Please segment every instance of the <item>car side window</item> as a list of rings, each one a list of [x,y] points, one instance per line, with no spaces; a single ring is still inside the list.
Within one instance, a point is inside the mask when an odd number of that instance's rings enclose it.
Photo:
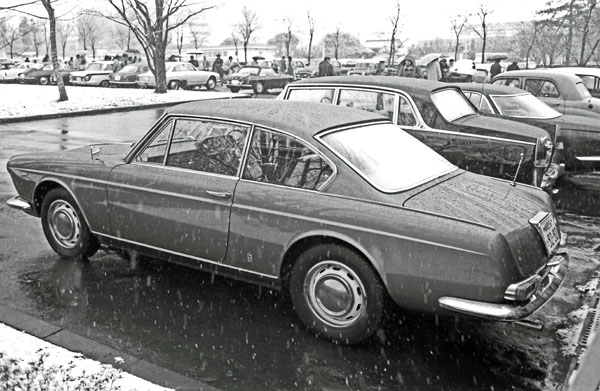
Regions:
[[[288,100],[323,103],[331,104],[333,102],[334,90],[333,88],[325,89],[327,88],[311,89],[306,89],[300,88],[298,89],[290,89],[288,96]]]
[[[167,149],[173,121],[170,120],[158,131],[153,139],[142,152],[135,157],[136,162],[155,164],[163,165],[165,154]]]
[[[395,100],[394,94],[374,91],[350,90],[341,90],[340,93],[337,104],[341,106],[351,107],[380,114],[390,119],[393,119]]]
[[[475,92],[468,92],[470,93],[465,93],[465,94],[477,109],[482,112],[487,113],[493,113],[493,111],[486,97],[484,97],[481,93]]]
[[[188,63],[184,63],[183,65],[182,63],[182,70],[185,71],[193,71],[194,69],[192,65]]]
[[[537,97],[559,98],[560,94],[555,84],[549,80],[533,79],[527,79],[525,83],[525,89],[533,95]]]
[[[271,68],[264,68],[261,74],[265,76],[271,76],[276,75],[276,72]]]
[[[180,66],[179,64],[174,66],[173,65],[172,72],[181,72],[182,70],[181,64]]]
[[[520,88],[520,80],[517,78],[502,78],[497,80],[496,80],[491,84],[498,85],[509,86],[517,88]]]
[[[243,179],[310,190],[317,190],[333,175],[333,169],[321,156],[298,140],[290,136],[276,132],[256,128],[250,146],[248,156],[243,174]]]
[[[416,117],[413,109],[409,101],[404,97],[400,96],[398,120],[397,124],[403,126],[401,125],[408,126],[413,126],[417,125]]]
[[[236,176],[240,166],[240,159],[243,153],[250,127],[241,125],[225,123],[207,120],[178,119],[175,124],[173,135],[166,161],[166,166],[192,170],[221,175]]]

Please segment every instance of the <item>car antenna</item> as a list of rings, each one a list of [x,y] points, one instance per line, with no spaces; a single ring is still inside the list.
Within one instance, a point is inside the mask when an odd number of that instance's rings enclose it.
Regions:
[[[522,152],[520,155],[520,158],[516,172],[512,181],[510,184],[513,187],[517,186],[516,185],[516,180],[518,175],[524,158],[524,154]]]

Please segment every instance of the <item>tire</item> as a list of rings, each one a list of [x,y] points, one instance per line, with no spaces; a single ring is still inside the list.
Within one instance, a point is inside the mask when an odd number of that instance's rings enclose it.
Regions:
[[[349,248],[334,244],[324,244],[310,248],[299,256],[292,268],[289,283],[290,294],[293,306],[301,321],[318,336],[338,343],[349,344],[359,343],[371,337],[380,325],[384,310],[384,288],[378,277],[362,256]]]
[[[101,87],[105,88],[110,87],[110,82],[107,80],[102,80],[99,85]]]
[[[49,77],[43,76],[42,76],[38,79],[38,83],[41,85],[47,85],[51,82],[50,81]]]
[[[207,90],[214,90],[216,87],[217,83],[215,78],[211,77],[211,79],[210,77],[206,83],[206,86]]]
[[[257,94],[262,94],[266,92],[266,90],[263,82],[256,82],[253,87],[254,93]]]
[[[180,85],[180,82],[176,80],[173,80],[168,82],[168,89],[175,90],[179,89]]]
[[[236,93],[239,92],[240,89],[236,87],[229,87],[229,88],[232,93]]]
[[[99,248],[99,243],[96,238],[92,235],[76,203],[71,195],[63,188],[59,187],[51,190],[47,193],[42,202],[41,209],[41,216],[43,231],[50,245],[57,254],[65,258],[74,258],[83,260],[96,253]]]

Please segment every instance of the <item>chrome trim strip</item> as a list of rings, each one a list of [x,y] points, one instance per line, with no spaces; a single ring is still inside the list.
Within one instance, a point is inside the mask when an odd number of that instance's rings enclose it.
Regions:
[[[21,171],[27,172],[45,175],[68,178],[72,179],[89,181],[94,183],[105,184],[105,185],[109,183],[108,181],[90,178],[76,175],[66,174],[54,172],[40,170],[21,168],[17,169]],[[49,180],[49,178],[43,178],[40,182],[44,181]]]
[[[199,201],[214,204],[230,207],[231,206],[231,202],[220,201],[211,197],[202,197],[182,194],[163,190],[153,189],[141,186],[129,185],[116,182],[110,182],[106,184],[108,186],[131,189],[149,193],[159,194],[173,197],[196,201]],[[112,205],[115,200],[109,200]]]
[[[349,229],[369,233],[386,236],[398,239],[402,239],[449,249],[482,256],[487,256],[487,254],[447,245],[443,244],[392,233],[363,227],[354,225],[336,222],[319,218],[315,218],[277,211],[240,204],[233,204],[232,208],[248,210],[256,212],[276,215],[284,217],[308,221],[320,224],[324,224],[341,228]]]
[[[439,298],[438,302],[441,308],[451,311],[482,318],[499,321],[513,321],[525,318],[540,309],[552,297],[562,284],[566,276],[568,270],[569,258],[567,252],[558,254],[553,257],[553,261],[558,260],[559,264],[551,268],[548,274],[549,279],[548,284],[534,293],[529,301],[522,305],[501,303],[490,303],[447,296]]]
[[[108,238],[119,241],[125,242],[147,248],[171,254],[200,261],[204,263],[212,264],[241,272],[251,273],[252,274],[267,278],[275,279],[279,279],[279,277],[254,271],[251,270],[229,265],[199,257],[194,256],[154,246],[130,240],[94,231],[91,232],[95,235],[102,236]]]

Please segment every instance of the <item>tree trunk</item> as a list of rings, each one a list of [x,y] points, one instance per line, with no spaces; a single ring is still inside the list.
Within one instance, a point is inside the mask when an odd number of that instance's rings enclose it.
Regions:
[[[483,37],[481,61],[482,64],[485,63],[485,53],[487,37],[487,33],[484,27],[483,36]]]
[[[52,0],[42,0],[42,2],[47,11],[49,20],[50,28],[50,34],[51,54],[54,70],[54,77],[55,77],[59,92],[59,102],[68,100],[68,97],[64,83],[64,82],[60,73],[60,64],[58,58],[58,52],[56,40],[56,21],[54,11],[50,2]]]
[[[247,57],[247,48],[248,42],[246,41],[245,40],[243,44],[244,48],[244,60],[246,65],[248,64]]]
[[[165,68],[165,48],[157,46],[155,52],[154,60],[155,72],[155,81],[156,79],[155,93],[166,93],[167,91],[166,66]]]
[[[313,34],[310,34],[308,50],[308,57],[307,61],[309,66],[311,62],[311,53],[313,37]]]

